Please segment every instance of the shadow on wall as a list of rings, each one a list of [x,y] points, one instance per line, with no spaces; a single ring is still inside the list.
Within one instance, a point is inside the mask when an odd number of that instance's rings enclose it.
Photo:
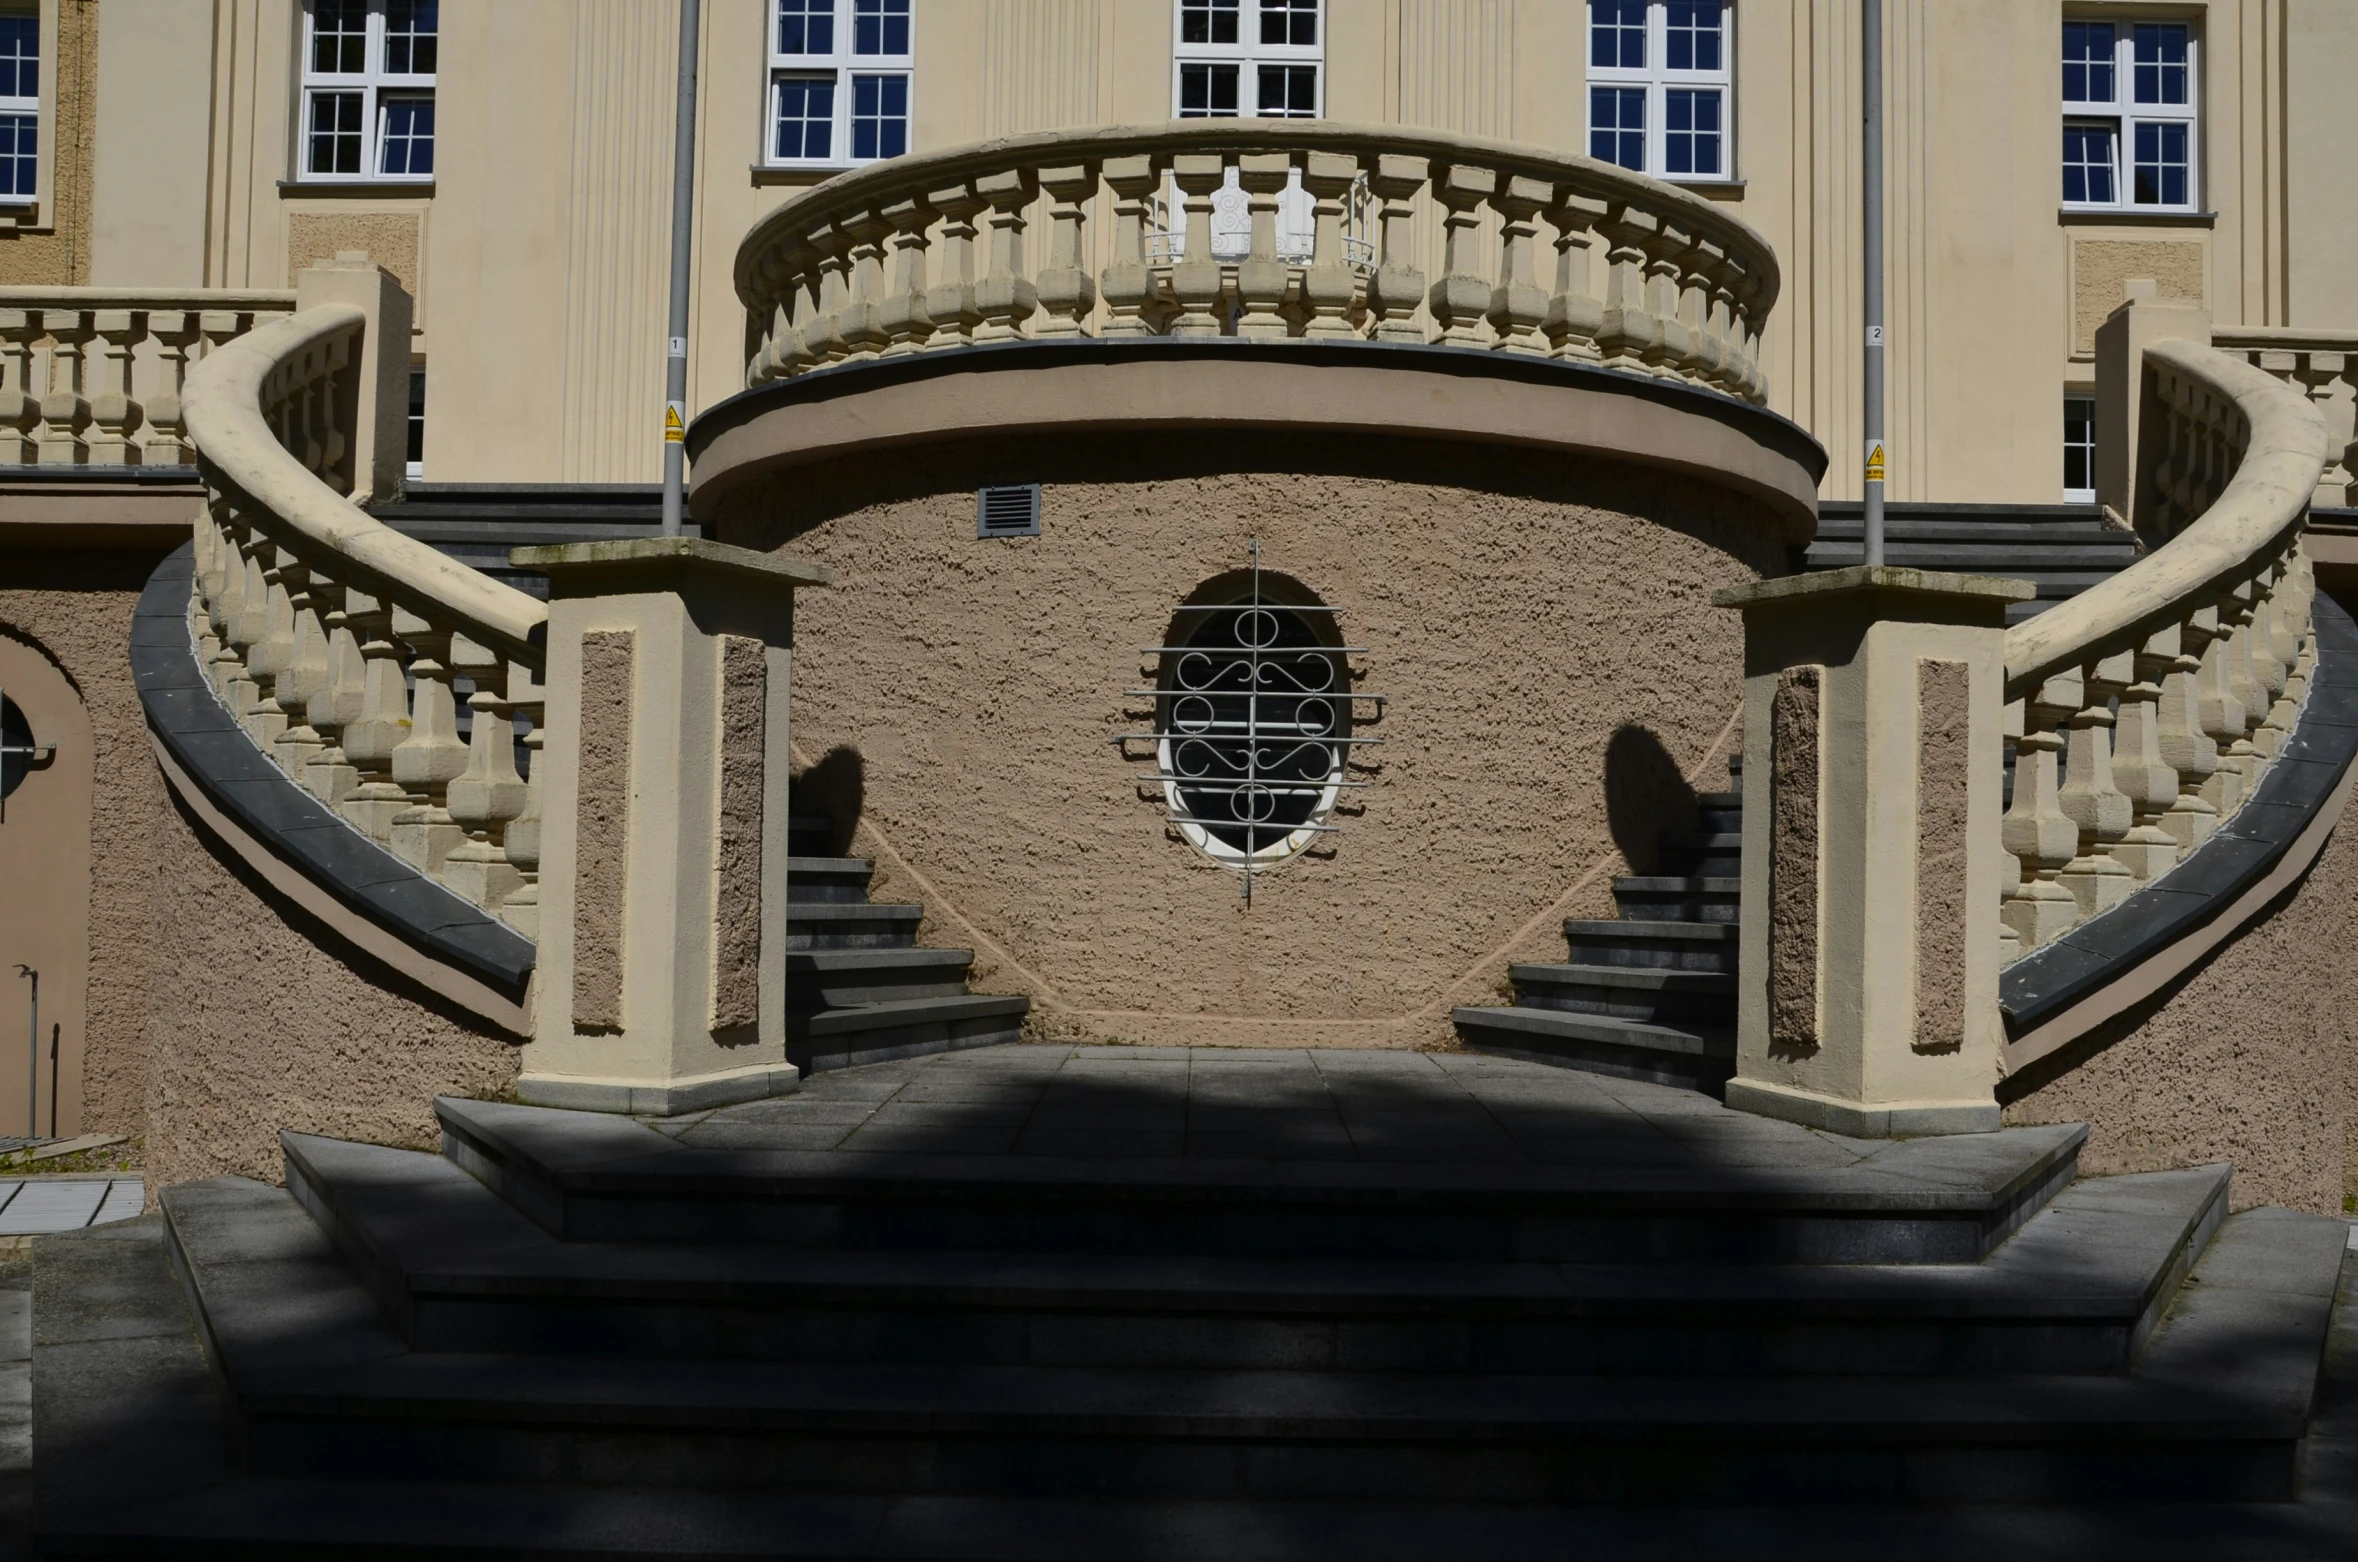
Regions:
[[[857,749],[837,746],[791,779],[791,810],[797,816],[826,815],[833,823],[829,855],[847,856],[864,807],[864,759]]]
[[[1604,781],[1608,826],[1612,839],[1634,875],[1647,876],[1658,872],[1660,842],[1665,834],[1692,834],[1698,818],[1698,800],[1675,759],[1654,732],[1640,724],[1626,723],[1615,730],[1607,744],[1604,761]]]

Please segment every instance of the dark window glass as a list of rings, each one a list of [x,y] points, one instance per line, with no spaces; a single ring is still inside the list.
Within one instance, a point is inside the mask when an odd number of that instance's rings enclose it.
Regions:
[[[1707,176],[1721,173],[1721,93],[1715,89],[1671,89],[1666,92],[1665,171],[1670,175]]]
[[[2064,402],[2064,486],[2067,491],[2085,492],[2094,489],[2093,466],[2093,399],[2068,395]]]
[[[426,374],[423,369],[413,369],[410,376],[407,428],[406,462],[413,465],[422,464],[425,422]]]
[[[2115,100],[2114,71],[2116,35],[2113,23],[2065,22],[2063,33],[2063,97],[2066,102],[2110,103]]]
[[[381,172],[388,175],[425,176],[434,172],[434,99],[423,96],[397,97],[389,95],[381,100],[382,130],[380,145]]]
[[[1318,0],[1260,0],[1260,41],[1266,45],[1315,46],[1317,41]]]
[[[1239,18],[1240,0],[1184,0],[1181,11],[1181,42],[1192,44],[1236,44],[1239,40]]]
[[[783,55],[828,55],[834,52],[834,0],[779,0],[778,24],[779,32],[778,52]]]
[[[1312,118],[1316,116],[1317,92],[1317,67],[1262,65],[1258,67],[1257,113],[1262,117]]]
[[[908,79],[905,75],[860,75],[853,75],[852,156],[859,160],[896,157],[907,151]]]
[[[2190,176],[2188,126],[2178,123],[2146,123],[2135,126],[2134,204],[2143,205],[2182,206],[2189,203]]]
[[[1182,64],[1180,118],[1236,117],[1238,113],[1238,66],[1231,64]]]
[[[774,156],[780,159],[823,159],[831,156],[835,84],[833,77],[781,77],[777,84],[777,115]]]
[[[855,0],[854,21],[854,54],[864,56],[896,56],[909,54],[910,13],[908,0]]]
[[[0,15],[0,96],[37,100],[39,71],[39,26],[37,17],[28,15]]]
[[[2063,199],[2069,204],[2110,204],[2116,202],[2114,132],[2110,125],[2066,124],[2063,133]]]
[[[2181,24],[2137,23],[2133,33],[2134,100],[2139,104],[2182,105],[2188,103],[2188,28]]]
[[[1590,124],[1590,156],[1641,172],[1644,165],[1644,109],[1646,92],[1641,88],[1595,87],[1591,89]]]
[[[27,114],[0,115],[0,194],[22,198],[33,198],[37,193],[38,120],[36,116]]]
[[[386,73],[396,75],[433,75],[437,69],[438,0],[388,0],[386,12]]]
[[[364,0],[313,0],[311,14],[313,27],[312,70],[315,74],[359,74],[366,70],[366,33],[367,7]]]
[[[16,703],[0,695],[0,798],[12,794],[25,779],[34,757],[35,738],[27,718]]]
[[[1618,68],[1643,68],[1645,64],[1646,0],[1590,0],[1591,65]]]
[[[314,92],[310,100],[310,120],[307,137],[307,172],[314,174],[358,175],[362,173],[363,95],[358,91]]]
[[[1722,68],[1724,11],[1722,0],[1668,0],[1666,48],[1668,67],[1673,70],[1715,71]]]

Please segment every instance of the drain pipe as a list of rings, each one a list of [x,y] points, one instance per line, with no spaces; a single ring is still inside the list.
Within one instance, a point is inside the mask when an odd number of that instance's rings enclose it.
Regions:
[[[1885,407],[1883,93],[1882,0],[1863,0],[1862,35],[1863,142],[1862,146],[1864,339],[1864,563],[1875,567],[1884,564],[1884,504],[1887,455],[1884,434]]]
[[[664,463],[661,532],[667,538],[684,533],[684,447],[687,381],[687,339],[690,309],[692,232],[694,205],[693,175],[700,13],[701,0],[681,0],[675,133],[664,437]]]
[[[28,1140],[38,1140],[38,1099],[37,1088],[39,1055],[38,1008],[38,971],[21,963],[16,968],[18,976],[30,979],[31,989],[28,1040]]]

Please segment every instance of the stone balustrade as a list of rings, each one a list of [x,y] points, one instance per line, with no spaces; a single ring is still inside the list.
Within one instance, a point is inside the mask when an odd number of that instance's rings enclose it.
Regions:
[[[2018,873],[2003,890],[2001,959],[2028,954],[2159,878],[2235,814],[2279,751],[2298,716],[2316,653],[2310,618],[2316,583],[2300,539],[2329,454],[2327,429],[2305,380],[2282,365],[2250,363],[2238,332],[2228,347],[2162,340],[2144,348],[2148,431],[2138,457],[2161,546],[2121,574],[2007,631],[2004,646],[2007,729],[2017,749],[2012,798],[2003,822],[2004,846]]]
[[[253,740],[282,770],[372,841],[528,937],[538,936],[539,800],[531,754],[543,701],[545,605],[381,524],[354,502],[400,470],[398,389],[407,379],[408,301],[376,267],[347,264],[304,273],[305,288],[366,302],[318,301],[213,347],[187,378],[186,419],[209,502],[196,523],[190,632],[213,687]],[[398,346],[398,356],[370,354],[371,338]]]
[[[866,165],[795,196],[754,226],[739,250],[735,285],[751,319],[748,387],[843,363],[1029,339],[1146,337],[1357,340],[1505,352],[1594,364],[1766,401],[1760,339],[1780,285],[1775,256],[1758,233],[1691,193],[1608,164],[1503,142],[1320,121],[1196,120],[1032,134]]]
[[[293,290],[185,290],[61,288],[0,288],[0,466],[186,466],[194,459],[184,415],[184,386],[192,367],[223,344],[295,309]]]
[[[2328,460],[2313,500],[2318,506],[2339,507],[2358,504],[2358,331],[2326,332],[2305,328],[2263,327],[2213,327],[2211,345],[2296,388],[2310,399],[2326,429]]]

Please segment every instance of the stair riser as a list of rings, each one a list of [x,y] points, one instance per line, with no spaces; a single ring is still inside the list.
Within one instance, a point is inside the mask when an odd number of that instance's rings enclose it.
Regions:
[[[866,922],[812,925],[809,921],[800,918],[790,930],[784,943],[787,950],[911,948],[917,943],[914,923],[902,928]]]
[[[1667,1304],[1625,1308],[1621,1318],[1520,1319],[1451,1307],[1444,1298],[1390,1317],[1217,1314],[912,1304],[907,1291],[896,1288],[824,1305],[670,1303],[659,1298],[590,1302],[548,1298],[412,1295],[412,1343],[422,1350],[642,1359],[712,1359],[928,1367],[1152,1368],[1249,1371],[1556,1373],[1591,1375],[1967,1375],[1987,1373],[2113,1373],[2127,1368],[2132,1325],[2120,1320],[1758,1323],[1736,1302],[1689,1319],[1666,1317]]]
[[[1707,1027],[1732,1030],[1735,1022],[1734,995],[1657,993],[1639,989],[1588,983],[1515,983],[1516,1005],[1690,1029]]]
[[[1796,1426],[1651,1436],[1625,1422],[1603,1435],[1535,1436],[1519,1428],[1457,1424],[1365,1425],[1355,1439],[1277,1440],[1244,1428],[1230,1435],[1127,1435],[1119,1421],[1053,1418],[1020,1427],[914,1425],[902,1436],[866,1414],[736,1431],[705,1425],[455,1425],[439,1419],[372,1421],[336,1416],[248,1412],[248,1468],[282,1475],[329,1476],[365,1471],[381,1479],[650,1487],[745,1487],[879,1495],[1428,1501],[1498,1503],[1734,1505],[1911,1502],[1939,1503],[2285,1501],[2296,1495],[2298,1443],[2291,1439],[2155,1441],[2120,1429],[2062,1442],[1915,1445],[1871,1430],[1837,1442]]]
[[[1665,848],[1660,852],[1660,873],[1664,876],[1699,877],[1740,877],[1742,869],[1740,849]]]
[[[1569,963],[1602,965],[1635,969],[1691,971],[1735,975],[1737,970],[1737,949],[1733,943],[1696,943],[1683,940],[1640,941],[1635,939],[1595,938],[1575,934],[1567,936]]]
[[[1697,831],[1704,834],[1741,833],[1743,812],[1740,806],[1726,808],[1706,805],[1698,809]]]
[[[793,875],[791,881],[792,901],[797,904],[865,904],[869,895],[869,876],[865,874],[802,873]]]
[[[825,979],[788,974],[788,1015],[804,1015],[825,1010],[922,998],[963,996],[967,990],[963,979],[919,979],[939,976],[937,972],[921,970],[910,972],[908,979],[897,979],[895,973],[887,970],[844,974]]]
[[[811,1036],[801,1032],[794,1015],[788,1017],[787,1057],[806,1074],[1021,1041],[1022,1017],[995,1015],[948,1022],[884,1027],[842,1035]],[[964,991],[962,984],[935,996],[952,996]]]
[[[1736,898],[1713,896],[1662,895],[1644,892],[1617,892],[1615,898],[1620,916],[1632,920],[1663,920],[1735,925],[1740,919],[1740,903]]]
[[[1459,1034],[1469,1048],[1490,1055],[1546,1064],[1611,1077],[1698,1091],[1716,1097],[1723,1096],[1727,1080],[1733,1076],[1733,1064],[1723,1059],[1675,1055],[1646,1048],[1617,1046],[1609,1042],[1584,1038],[1548,1037],[1520,1030],[1492,1030],[1459,1022]]]

